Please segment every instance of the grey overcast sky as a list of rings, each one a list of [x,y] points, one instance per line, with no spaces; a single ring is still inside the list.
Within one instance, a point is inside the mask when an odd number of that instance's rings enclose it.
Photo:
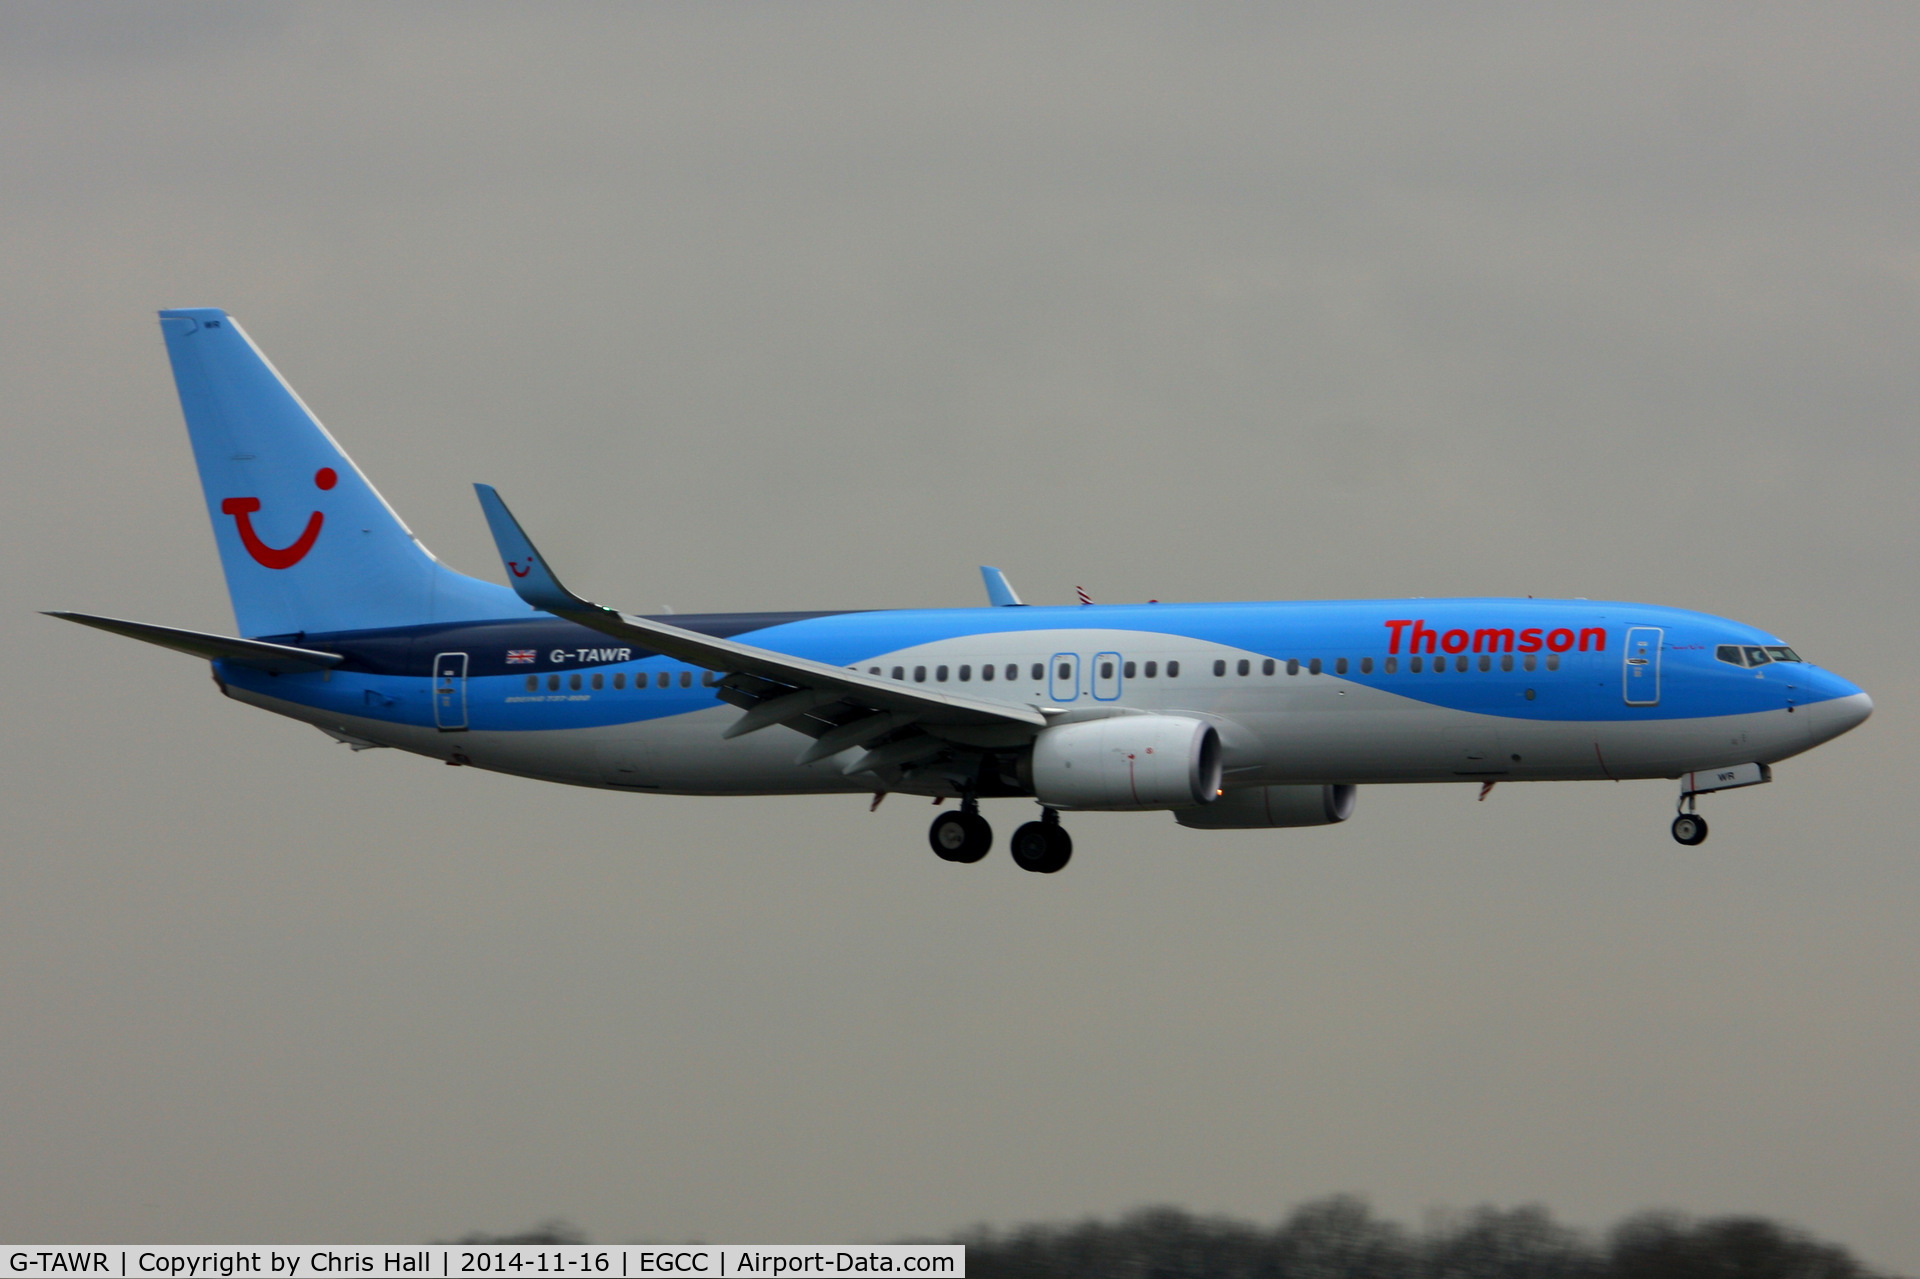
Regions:
[[[0,1236],[77,1240],[417,1240],[568,1215],[598,1238],[860,1240],[1170,1203],[1270,1220],[1301,1198],[1350,1189],[1388,1213],[1538,1201],[1585,1225],[1646,1205],[1782,1215],[1891,1266],[1920,1270],[1920,971],[1914,486],[1920,397],[1920,8],[1893,5],[269,6],[10,4],[0,9],[0,518],[16,579],[0,635],[13,666],[0,772]],[[1032,601],[1488,594],[1620,597],[1701,608],[1766,626],[1875,695],[1876,718],[1755,790],[1711,799],[1712,842],[1688,852],[1667,837],[1673,784],[1369,788],[1345,827],[1260,834],[1186,833],[1162,815],[1078,817],[1076,864],[1058,878],[936,862],[914,800],[642,798],[552,787],[342,745],[220,698],[196,662],[35,615],[68,607],[215,630],[232,624],[153,311],[187,304],[232,309],[430,547],[459,569],[499,575],[469,483],[497,483],[573,585],[627,608],[697,610],[978,604],[977,564],[1000,563]]]

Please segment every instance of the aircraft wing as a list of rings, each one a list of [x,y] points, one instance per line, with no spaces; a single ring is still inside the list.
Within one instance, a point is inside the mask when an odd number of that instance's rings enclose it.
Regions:
[[[804,763],[888,737],[897,739],[869,751],[849,772],[867,771],[935,754],[949,740],[943,729],[975,742],[995,730],[1013,730],[1022,741],[1049,722],[1037,709],[911,686],[844,668],[707,635],[584,601],[561,584],[492,486],[474,485],[515,591],[533,607],[676,659],[724,674],[716,695],[748,712],[725,733],[729,738],[781,723],[819,739],[802,757]]]
[[[65,611],[48,611],[46,615],[74,622],[209,660],[226,659],[275,674],[323,670],[339,665],[344,659],[342,655],[263,641],[237,638]]]

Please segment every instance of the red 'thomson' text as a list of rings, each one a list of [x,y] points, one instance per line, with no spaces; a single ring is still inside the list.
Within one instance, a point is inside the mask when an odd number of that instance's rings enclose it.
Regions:
[[[1606,630],[1600,627],[1583,628],[1576,633],[1572,628],[1508,628],[1450,629],[1443,632],[1427,627],[1423,619],[1397,619],[1383,622],[1392,631],[1388,653],[1398,654],[1405,638],[1408,653],[1434,654],[1437,650],[1452,654],[1467,652],[1537,652],[1543,649],[1558,653],[1577,648],[1581,651],[1606,651]]]

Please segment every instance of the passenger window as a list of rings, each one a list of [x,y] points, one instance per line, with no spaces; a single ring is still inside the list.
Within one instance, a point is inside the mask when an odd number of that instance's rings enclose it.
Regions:
[[[1099,677],[1104,680],[1113,678],[1114,670],[1114,664],[1110,661],[1104,661],[1100,664],[1099,673]]]
[[[1144,674],[1146,678],[1155,678],[1157,675],[1157,662],[1153,661],[1149,661],[1144,664]]]
[[[1349,667],[1347,658],[1341,657],[1336,661],[1336,674],[1341,675],[1347,675]]]
[[[876,666],[868,668],[868,674],[872,676],[880,676],[882,672],[880,667]]]
[[[1389,656],[1385,661],[1384,673],[1390,674],[1397,673],[1397,657]],[[1363,663],[1363,670],[1366,668]]]
[[[532,675],[526,676],[526,691],[531,692],[537,691],[539,681],[538,676]]]
[[[1293,658],[1287,660],[1286,667],[1286,671],[1289,676],[1297,676],[1300,669],[1300,664],[1298,658]]]
[[[1772,659],[1768,655],[1765,649],[1761,647],[1745,647],[1744,652],[1749,666],[1758,666],[1770,663]]]
[[[1041,681],[1044,677],[1044,663],[1032,663],[1030,675],[1031,680],[1036,681]]]
[[[1132,661],[1126,661],[1123,665],[1122,670],[1123,678],[1130,679],[1134,678],[1136,673],[1136,664]]]
[[[679,675],[679,686],[683,688],[689,688],[692,684],[692,675],[691,670],[682,670]]]
[[[568,685],[571,690],[580,690],[582,686],[582,676],[578,673],[572,673],[568,679]]]
[[[1491,657],[1483,653],[1478,660],[1478,667],[1481,672],[1488,672],[1491,668]]]
[[[1802,661],[1792,649],[1785,647],[1769,646],[1766,651],[1775,661],[1786,662],[1798,662]]]
[[[1739,666],[1745,666],[1740,646],[1728,644],[1716,647],[1716,656],[1717,660]]]
[[[1373,660],[1370,656],[1361,658],[1360,669],[1360,674],[1369,674],[1373,673]]]
[[[1167,663],[1166,668],[1166,674],[1168,678],[1177,678],[1180,673],[1180,663],[1176,660],[1172,660]]]
[[[1316,657],[1310,660],[1308,668],[1311,675],[1320,675],[1323,671],[1322,660]]]
[[[671,678],[671,673],[664,670],[657,673],[656,683],[657,687],[664,689],[669,687]]]
[[[963,682],[970,682],[972,677],[972,667],[969,665],[962,665],[959,669],[958,674],[959,680]]]
[[[1466,672],[1469,668],[1469,661],[1468,657],[1464,655],[1459,655],[1455,661],[1455,670],[1458,672]]]
[[[1058,679],[1064,681],[1068,680],[1072,678],[1072,668],[1069,663],[1063,662],[1058,665],[1056,674]]]
[[[1504,654],[1501,659],[1501,668],[1503,672],[1509,672],[1513,670],[1514,666],[1513,656],[1510,654]]]
[[[914,681],[918,683],[925,683],[927,675],[927,668],[924,666],[915,666],[913,674]]]
[[[615,673],[613,680],[613,685],[616,690],[624,690],[626,683],[626,675],[623,673]]]
[[[1251,670],[1251,665],[1249,659],[1240,659],[1237,664],[1237,674],[1243,677],[1249,675]]]
[[[706,687],[711,687],[717,685],[718,681],[718,677],[716,673],[710,670],[702,671],[701,680],[702,685]]]
[[[1558,670],[1560,665],[1560,655],[1555,653],[1549,653],[1546,664],[1548,670],[1553,671]]]
[[[1262,664],[1262,674],[1265,676],[1273,676],[1276,672],[1276,663],[1274,659],[1269,658],[1264,660]]]
[[[1213,674],[1217,677],[1223,677],[1226,672],[1226,661],[1217,659],[1213,664]]]
[[[1410,660],[1409,668],[1412,673],[1421,673],[1423,669],[1423,658],[1419,655],[1413,655]]]
[[[1527,654],[1524,658],[1523,663],[1524,669],[1529,672],[1535,671],[1537,664],[1537,656],[1534,654]]]
[[[949,668],[944,665],[936,667],[935,674],[936,682],[946,682],[949,674]]]
[[[981,667],[981,678],[985,681],[991,681],[995,679],[997,667],[991,664]]]
[[[591,681],[591,685],[594,690],[599,691],[604,689],[604,674],[597,672],[592,675]]]
[[[904,679],[904,668],[900,666],[896,666],[892,668],[891,677],[896,680],[900,680]]]
[[[557,674],[552,674],[548,676],[547,685],[549,691],[557,691],[561,685],[561,677]]]

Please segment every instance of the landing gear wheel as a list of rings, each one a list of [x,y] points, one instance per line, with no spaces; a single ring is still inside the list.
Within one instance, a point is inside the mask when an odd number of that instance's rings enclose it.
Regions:
[[[1705,819],[1694,813],[1683,813],[1675,818],[1671,827],[1673,838],[1682,845],[1692,847],[1704,843],[1708,836],[1708,826]]]
[[[1049,874],[1056,873],[1067,865],[1072,856],[1072,841],[1067,832],[1054,821],[1043,820],[1024,824],[1015,831],[1009,846],[1011,857],[1019,867],[1030,872]]]
[[[975,812],[945,812],[935,819],[929,831],[929,842],[934,852],[943,860],[959,863],[975,863],[986,856],[992,845],[992,831],[989,823]]]

